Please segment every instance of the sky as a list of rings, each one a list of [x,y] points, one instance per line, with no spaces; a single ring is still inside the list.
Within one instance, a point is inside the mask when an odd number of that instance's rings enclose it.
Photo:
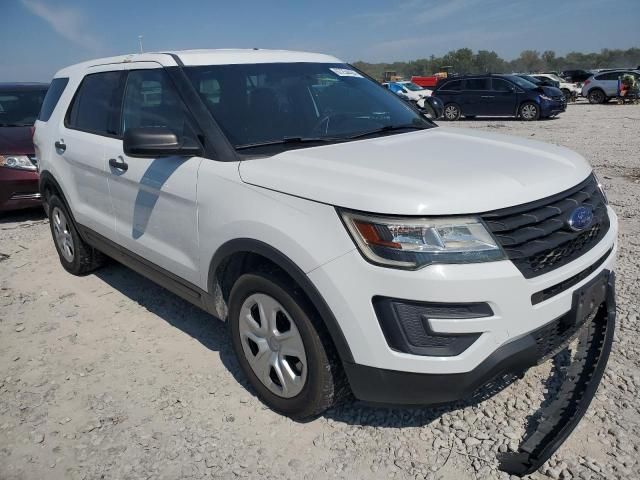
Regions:
[[[513,59],[524,49],[555,50],[559,55],[573,50],[587,52],[610,48],[640,47],[640,0],[447,0],[323,0],[311,2],[302,0],[245,0],[241,1],[153,0],[0,0],[0,81],[47,81],[62,67],[89,59],[135,52],[139,49],[137,36],[142,35],[145,52],[200,48],[279,48],[329,53],[349,62],[359,60],[378,62],[424,58],[464,47],[494,50],[505,59]]]

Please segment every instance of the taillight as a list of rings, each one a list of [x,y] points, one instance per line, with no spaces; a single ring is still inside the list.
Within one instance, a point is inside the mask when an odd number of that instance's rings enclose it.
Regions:
[[[583,87],[588,85],[590,82],[590,80],[588,79],[584,81],[583,86]]]
[[[35,126],[31,126],[30,129],[31,135],[32,141],[35,133]]]

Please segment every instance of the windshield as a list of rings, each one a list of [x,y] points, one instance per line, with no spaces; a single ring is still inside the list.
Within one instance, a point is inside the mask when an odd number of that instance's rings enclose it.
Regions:
[[[539,79],[531,76],[524,75],[519,76],[519,77],[536,85],[538,85],[542,83],[543,82]]]
[[[518,76],[508,76],[506,77],[515,83],[522,88],[527,89],[532,89],[537,88],[536,84],[533,83]]]
[[[434,125],[394,94],[370,79],[366,78],[347,64],[303,63],[266,63],[262,64],[240,64],[185,67],[185,71],[207,107],[230,141],[237,148],[292,139],[308,139],[344,141],[365,133],[379,130],[386,133],[395,131],[393,127],[426,128]]]
[[[15,126],[32,126],[36,120],[46,92],[46,90],[33,90],[29,91],[0,91],[0,127]]]
[[[410,82],[400,84],[409,90],[414,91],[419,91],[423,90],[423,88],[414,83]]]
[[[566,81],[562,79],[561,78],[554,74],[548,74],[544,76],[548,77],[546,78],[550,78],[553,80],[557,82],[563,83]]]

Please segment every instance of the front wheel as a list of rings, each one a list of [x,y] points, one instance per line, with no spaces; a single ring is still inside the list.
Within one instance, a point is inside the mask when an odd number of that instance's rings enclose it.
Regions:
[[[273,410],[299,420],[315,416],[334,405],[344,391],[345,383],[341,380],[343,376],[336,352],[314,311],[293,285],[274,274],[262,273],[243,274],[232,287],[229,303],[229,319],[232,344],[242,370],[261,400]]]
[[[540,109],[536,103],[530,102],[525,102],[520,106],[519,111],[519,116],[522,120],[529,121],[538,120],[540,117]]]
[[[451,103],[446,105],[444,109],[444,113],[443,118],[448,121],[454,121],[460,119],[462,113],[460,107],[456,104]]]

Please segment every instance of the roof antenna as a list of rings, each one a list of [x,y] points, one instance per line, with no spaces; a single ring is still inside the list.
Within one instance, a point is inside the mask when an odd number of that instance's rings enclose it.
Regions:
[[[140,53],[144,53],[143,50],[143,35],[140,35],[138,36],[139,44]]]

